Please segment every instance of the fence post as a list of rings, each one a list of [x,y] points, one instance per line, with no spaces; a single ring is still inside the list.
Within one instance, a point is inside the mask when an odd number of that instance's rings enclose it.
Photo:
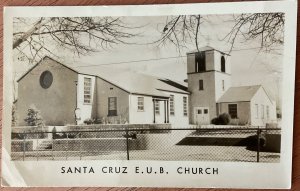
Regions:
[[[260,151],[260,130],[258,126],[257,131],[257,162],[259,162],[259,161],[260,155],[259,157]]]
[[[79,152],[80,156],[80,161],[82,157],[81,149],[82,151],[82,137],[81,132],[79,137],[80,139],[79,143],[80,143],[79,150],[80,154]]]
[[[25,160],[25,156],[26,142],[26,134],[23,134],[23,161]]]
[[[67,142],[67,146],[66,151],[67,149],[66,154],[66,160],[68,160],[68,156],[69,146],[69,142],[68,133],[66,133],[67,138],[66,136],[67,140],[66,138]]]
[[[128,129],[127,128],[125,129],[126,133],[126,144],[127,156],[127,160],[129,160],[129,138]]]
[[[52,136],[52,150],[51,148],[52,152],[51,150],[52,154],[52,160],[54,160],[54,136]]]
[[[37,132],[36,137],[37,147],[36,148],[36,152],[37,162],[39,159],[38,157],[39,153],[39,141],[38,140],[39,136],[38,138],[39,134]]]

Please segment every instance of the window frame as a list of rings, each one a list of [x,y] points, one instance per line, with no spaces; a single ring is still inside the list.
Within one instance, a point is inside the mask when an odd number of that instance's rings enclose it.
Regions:
[[[174,95],[170,95],[170,114],[171,116],[175,116],[175,96]]]
[[[83,103],[86,104],[92,104],[92,78],[88,77],[84,77],[83,84]],[[89,86],[86,85],[86,83],[89,83]],[[89,96],[89,98],[86,98],[86,96]],[[88,80],[89,80],[89,82],[85,81]],[[88,90],[85,88],[89,88]],[[86,93],[87,92],[89,93]]]
[[[154,107],[155,113],[156,115],[160,115],[160,101],[156,100],[154,100]]]
[[[238,119],[238,104],[235,104],[231,103],[233,104],[228,104],[228,113],[232,119]],[[237,112],[233,114],[235,115],[232,115],[232,111],[231,113],[232,109],[232,108],[229,107],[234,106],[235,106],[235,112]]]
[[[261,105],[261,119],[264,119],[265,115],[264,112],[265,114],[265,107],[262,103]]]
[[[258,104],[255,104],[256,116],[255,114],[257,120],[259,117],[259,108]]]
[[[269,105],[267,105],[266,108],[266,113],[267,117],[266,115],[267,119],[270,119],[270,113],[269,108],[270,110]]]
[[[204,89],[204,81],[205,80],[201,79],[199,81],[199,91],[203,91]]]
[[[187,96],[183,96],[183,116],[188,116],[188,103]]]
[[[108,116],[117,116],[118,115],[117,110],[117,97],[108,97]],[[115,110],[112,110],[111,107],[111,100],[115,99],[113,100],[116,100],[114,102],[115,106],[114,104]]]
[[[222,90],[225,91],[225,80],[222,80]]]
[[[139,96],[138,98],[137,96],[137,110],[138,112],[142,112],[145,111],[144,102],[144,97]]]
[[[41,73],[43,74],[41,74],[39,79],[40,85],[43,89],[47,89],[50,88],[53,82],[53,74],[48,70],[45,71]]]

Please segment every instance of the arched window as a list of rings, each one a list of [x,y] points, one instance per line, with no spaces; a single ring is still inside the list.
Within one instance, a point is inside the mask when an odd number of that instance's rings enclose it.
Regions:
[[[225,65],[225,58],[223,55],[221,58],[221,72],[226,72]]]

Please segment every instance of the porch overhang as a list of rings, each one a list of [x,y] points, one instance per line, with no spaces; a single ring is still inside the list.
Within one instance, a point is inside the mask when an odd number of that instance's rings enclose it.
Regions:
[[[169,123],[169,97],[165,98],[167,97],[160,97],[154,96],[152,97],[153,105],[153,123],[156,123],[156,118],[155,103],[157,101],[163,101],[164,103],[164,123]]]

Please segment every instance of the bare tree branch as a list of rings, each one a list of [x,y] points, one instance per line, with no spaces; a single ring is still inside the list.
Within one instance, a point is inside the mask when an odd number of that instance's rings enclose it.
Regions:
[[[14,49],[19,46],[19,45],[25,41],[34,33],[38,30],[49,21],[43,22],[44,18],[40,18],[29,31],[22,33],[20,37],[16,39],[13,43],[13,49]]]
[[[181,47],[186,47],[186,44],[192,42],[196,43],[196,46],[198,46],[198,40],[200,32],[201,16],[199,15],[181,15],[177,16],[172,16],[167,18],[166,24],[165,24],[161,33],[162,35],[159,39],[151,43],[153,44],[157,44],[157,46],[166,45],[164,44],[170,43],[177,47],[180,52]]]
[[[66,49],[78,55],[78,56],[87,54],[112,47],[112,45],[131,43],[126,40],[139,35],[132,30],[138,27],[132,27],[127,24],[122,22],[120,18],[106,17],[75,17],[71,18],[67,17],[54,17],[52,18],[39,18],[28,31],[16,31],[13,33],[14,37],[13,49],[21,47],[17,50],[22,51],[22,47],[29,46],[25,49],[29,52],[22,52],[26,54],[31,54],[25,57],[29,57],[32,62],[37,60],[35,58],[43,52],[48,53],[53,53],[52,49],[53,49],[55,45]],[[14,24],[16,28],[21,27],[17,24],[24,24],[24,20],[15,19]]]
[[[200,29],[200,19],[201,19],[200,15],[198,16],[196,16],[197,22],[196,30],[195,39],[196,47],[199,52],[198,38],[198,34]]]
[[[236,23],[228,34],[224,37],[224,41],[226,38],[228,42],[231,43],[231,51],[239,34],[247,41],[249,40],[260,39],[260,46],[262,50],[268,51],[272,50],[272,46],[282,45],[284,42],[284,13],[255,13],[253,14],[242,14],[235,18]]]
[[[241,41],[243,37],[244,41],[256,40],[260,40],[260,47],[262,50],[269,51],[273,48],[271,47],[283,44],[284,40],[283,38],[284,28],[284,13],[256,13],[252,14],[242,14],[235,17],[233,21],[235,23],[232,28],[225,36],[222,40],[226,40],[227,42],[231,44],[230,52],[233,50],[234,46],[238,39]],[[157,46],[164,45],[170,43],[174,45],[180,50],[181,47],[186,47],[186,43],[194,43],[197,49],[199,50],[199,38],[201,37],[200,32],[200,26],[203,21],[209,22],[209,18],[205,18],[199,15],[181,15],[177,16],[172,16],[167,18],[166,23],[161,31],[162,35],[159,39],[152,43],[159,45]]]

